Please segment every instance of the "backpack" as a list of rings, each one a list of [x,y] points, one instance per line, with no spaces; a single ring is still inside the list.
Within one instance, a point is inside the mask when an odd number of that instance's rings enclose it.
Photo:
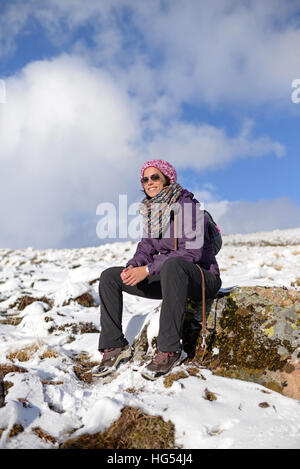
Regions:
[[[213,247],[214,253],[216,256],[220,250],[222,246],[222,237],[221,232],[211,215],[207,210],[204,210],[204,215],[208,218],[209,224],[208,228],[211,242]]]
[[[221,232],[211,215],[207,210],[204,210],[204,214],[208,219],[208,229],[211,243],[212,243],[214,254],[217,255],[220,250],[222,246],[222,237]],[[178,248],[178,241],[177,236],[175,233],[177,233],[177,216],[175,213],[174,219],[174,250],[176,251]]]

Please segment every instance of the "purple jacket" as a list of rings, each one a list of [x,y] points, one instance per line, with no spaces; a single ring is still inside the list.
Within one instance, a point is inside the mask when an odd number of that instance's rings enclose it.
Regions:
[[[203,235],[200,242],[194,243],[195,247],[187,247],[186,243],[195,242],[196,238],[195,232],[196,224],[200,210],[196,200],[191,192],[184,190],[176,203],[180,205],[182,216],[177,219],[181,221],[181,229],[178,230],[178,250],[174,249],[174,219],[171,219],[168,237],[157,238],[143,237],[139,243],[133,258],[128,261],[126,266],[131,265],[135,267],[148,265],[150,275],[160,274],[159,273],[165,260],[171,257],[181,257],[200,266],[214,274],[220,275],[219,269],[210,240],[208,230],[208,219],[204,215],[204,224],[202,219],[202,231]],[[184,224],[191,224],[191,227],[185,228]],[[188,203],[189,207],[185,209]],[[186,218],[184,215],[186,209]]]

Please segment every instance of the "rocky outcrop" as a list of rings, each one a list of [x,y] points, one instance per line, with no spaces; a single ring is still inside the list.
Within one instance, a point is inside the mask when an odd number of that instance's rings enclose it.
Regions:
[[[201,310],[201,305],[188,301],[184,332],[183,344],[188,356],[187,362],[192,361],[209,369],[214,373],[222,376],[255,382],[290,397],[300,400],[300,292],[296,290],[276,287],[239,287],[232,290],[228,295],[220,296],[208,304],[207,319],[207,325],[208,331],[205,351],[201,346],[202,339],[199,318]],[[147,331],[148,323],[141,332],[136,341],[137,357],[141,358],[149,346],[155,347],[155,339],[152,339],[151,344],[147,343]]]

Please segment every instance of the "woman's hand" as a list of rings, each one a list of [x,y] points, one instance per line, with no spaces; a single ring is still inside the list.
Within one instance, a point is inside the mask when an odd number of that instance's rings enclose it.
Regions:
[[[127,277],[127,275],[128,271],[134,268],[132,265],[127,266],[129,267],[124,268],[120,275],[123,282],[124,282],[124,281]]]
[[[129,266],[123,270],[121,274],[121,278],[123,282],[124,283],[129,286],[133,286],[145,279],[149,274],[146,270],[146,266],[137,267]]]

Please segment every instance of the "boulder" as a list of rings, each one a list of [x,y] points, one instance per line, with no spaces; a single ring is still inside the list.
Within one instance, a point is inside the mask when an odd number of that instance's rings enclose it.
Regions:
[[[289,289],[277,287],[258,287],[237,287],[227,294],[219,296],[215,299],[207,303],[207,327],[206,348],[202,349],[202,337],[201,330],[202,308],[201,304],[188,301],[183,331],[183,346],[188,355],[187,362],[197,363],[202,366],[221,376],[255,382],[289,397],[300,400],[300,292],[295,289]],[[142,358],[146,352],[147,348],[155,348],[155,340],[147,344],[147,323],[135,343],[137,357]]]

